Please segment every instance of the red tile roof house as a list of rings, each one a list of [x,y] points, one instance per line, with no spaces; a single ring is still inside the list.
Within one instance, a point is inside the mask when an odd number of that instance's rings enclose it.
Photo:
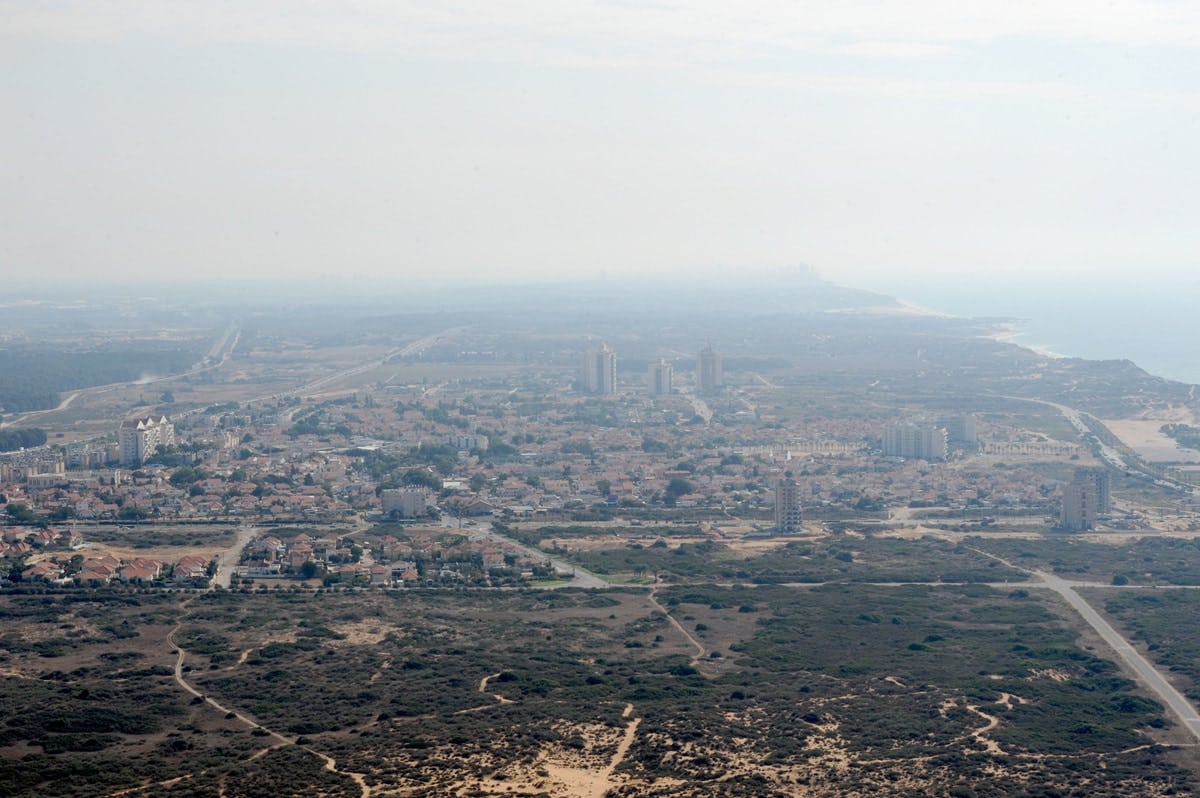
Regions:
[[[39,580],[49,581],[62,575],[62,566],[51,560],[43,560],[26,569],[21,573],[24,579],[32,581]]]
[[[94,586],[99,585],[106,584],[110,581],[111,575],[102,571],[87,570],[85,569],[79,573],[76,577],[81,584]]]
[[[134,560],[130,565],[151,570],[154,574],[153,578],[156,579],[160,577],[162,573],[163,565],[162,561],[140,557]]]
[[[90,559],[85,561],[82,565],[82,570],[97,573],[104,574],[110,577],[116,574],[120,567],[120,563],[109,556],[98,559]]]
[[[210,560],[198,555],[189,555],[180,559],[174,566],[173,576],[175,580],[195,579],[206,578]]]
[[[159,570],[152,568],[133,565],[129,565],[122,569],[120,573],[120,579],[124,582],[134,584],[148,584],[154,581],[158,576]]]

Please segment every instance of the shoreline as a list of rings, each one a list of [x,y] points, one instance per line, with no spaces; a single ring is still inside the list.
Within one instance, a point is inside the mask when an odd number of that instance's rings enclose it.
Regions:
[[[896,301],[902,308],[894,312],[931,317],[975,321],[991,327],[980,336],[999,343],[1014,345],[1049,359],[1076,359],[1095,362],[1127,360],[1150,376],[1180,384],[1200,387],[1200,374],[1194,375],[1194,380],[1165,373],[1155,367],[1146,367],[1135,357],[1114,356],[1104,357],[1065,353],[1057,343],[1036,343],[1028,340],[1033,334],[1027,329],[1032,320],[1016,317],[961,314],[938,311],[897,296]]]
[[[1193,307],[1200,281],[1168,285],[1045,282],[1028,285],[986,278],[946,280],[935,283],[921,282],[889,287],[906,298],[896,300],[907,305],[943,311],[943,315],[1004,329],[988,337],[1022,347],[1049,358],[1077,358],[1089,361],[1130,361],[1151,376],[1186,385],[1200,385],[1200,361],[1190,356],[1190,343],[1200,331]]]

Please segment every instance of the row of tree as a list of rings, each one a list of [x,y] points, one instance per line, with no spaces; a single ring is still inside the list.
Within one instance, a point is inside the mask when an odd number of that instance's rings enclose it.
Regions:
[[[45,444],[47,439],[46,433],[42,429],[36,428],[9,430],[0,431],[0,451],[5,452],[18,450],[24,448],[31,448]]]

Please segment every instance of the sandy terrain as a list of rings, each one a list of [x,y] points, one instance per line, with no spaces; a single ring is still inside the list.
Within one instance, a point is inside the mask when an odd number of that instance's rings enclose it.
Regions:
[[[1180,447],[1174,440],[1159,431],[1162,425],[1169,423],[1197,424],[1195,413],[1185,407],[1172,407],[1162,410],[1148,411],[1133,419],[1103,420],[1104,424],[1127,446],[1134,450],[1140,457],[1148,462],[1185,462],[1200,463],[1200,452]]]
[[[88,558],[96,558],[110,555],[127,563],[139,558],[155,559],[168,564],[176,562],[185,556],[197,555],[207,558],[212,558],[218,555],[224,547],[216,545],[173,546],[145,547],[141,548],[105,542],[89,542],[78,552]],[[62,552],[54,551],[49,554],[61,556]]]

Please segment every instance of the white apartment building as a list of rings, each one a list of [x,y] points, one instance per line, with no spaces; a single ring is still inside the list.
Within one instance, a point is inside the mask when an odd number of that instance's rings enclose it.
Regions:
[[[884,455],[909,458],[933,460],[942,460],[946,458],[948,447],[948,436],[945,429],[937,426],[920,426],[909,423],[885,425],[882,437],[882,450]]]
[[[489,444],[489,440],[486,435],[472,434],[452,434],[447,437],[447,445],[451,446],[460,451],[470,451],[474,450],[487,451]]]
[[[673,367],[664,359],[660,359],[659,362],[650,366],[647,375],[647,382],[650,395],[655,396],[669,395],[672,391],[673,375]]]
[[[429,505],[430,492],[427,488],[416,486],[409,486],[400,488],[383,490],[381,494],[382,510],[385,515],[394,515],[405,518],[412,518],[424,516],[427,512]]]
[[[775,484],[775,533],[780,534],[793,534],[801,531],[803,518],[800,497],[800,489],[796,481],[788,475],[777,480]]]
[[[119,431],[120,464],[126,466],[139,466],[161,449],[174,445],[175,441],[174,428],[166,415],[154,416],[124,421]]]
[[[616,354],[607,344],[603,344],[597,349],[590,349],[585,352],[581,361],[581,387],[584,392],[602,395],[611,395],[616,393]]]

